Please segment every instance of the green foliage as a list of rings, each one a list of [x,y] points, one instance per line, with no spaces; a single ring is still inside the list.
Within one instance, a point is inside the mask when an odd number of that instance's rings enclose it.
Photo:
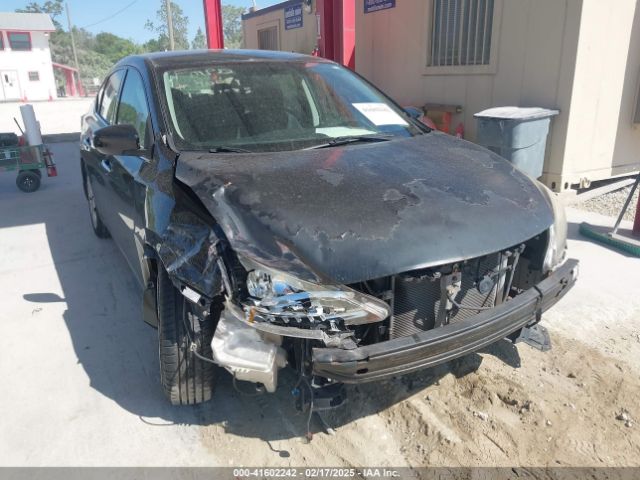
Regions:
[[[61,24],[57,21],[56,17],[62,14],[64,9],[63,0],[49,0],[41,4],[34,2],[30,2],[22,9],[16,9],[16,12],[23,13],[46,13],[50,15],[56,29],[61,29]]]
[[[244,8],[226,4],[222,6],[223,23],[223,27],[225,47],[230,48],[241,48],[243,40],[243,35],[241,15],[244,13]]]
[[[207,47],[207,43],[206,38],[201,28],[198,28],[193,40],[191,44],[191,48],[194,49],[206,49]]]
[[[102,32],[95,36],[95,51],[107,57],[111,63],[115,63],[126,56],[136,54],[141,52],[142,48],[130,40],[118,36],[111,33]]]
[[[93,78],[102,78],[118,59],[114,60],[99,51],[102,47],[95,37],[89,32],[83,29],[74,28],[74,33],[82,82],[86,85],[91,85],[93,82]],[[71,42],[71,36],[68,31],[59,30],[50,34],[50,43],[52,58],[54,62],[74,66],[73,52]]]
[[[82,28],[73,28],[82,82],[86,85],[91,85],[94,78],[102,79],[113,65],[123,57],[138,53],[169,50],[166,7],[165,0],[158,0],[161,6],[156,13],[156,21],[146,20],[145,28],[155,33],[156,37],[140,45],[130,40],[105,32],[95,35]],[[64,12],[64,0],[48,0],[41,3],[32,1],[23,8],[15,11],[29,13],[48,13],[52,18],[57,31],[51,33],[49,40],[53,62],[74,66],[74,61],[70,33],[64,30],[58,19]],[[189,20],[179,5],[173,2],[171,4],[175,46],[176,50],[187,49],[207,49],[206,37],[200,27],[190,44],[188,37]],[[240,48],[242,44],[242,25],[241,18],[244,8],[231,5],[222,5],[225,44],[226,48]]]
[[[144,48],[147,51],[162,51],[170,49],[167,22],[167,14],[166,3],[164,0],[160,0],[160,7],[156,13],[157,24],[148,18],[144,28],[157,34],[157,38],[149,41],[145,43]],[[189,19],[184,14],[182,8],[177,4],[171,1],[171,15],[173,26],[175,50],[185,50],[189,49],[188,32]]]

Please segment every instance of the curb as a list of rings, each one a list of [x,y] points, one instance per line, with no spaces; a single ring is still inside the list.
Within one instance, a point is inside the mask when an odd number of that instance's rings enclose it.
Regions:
[[[56,143],[79,142],[80,136],[80,132],[74,132],[72,133],[50,134],[44,135],[42,136],[44,144]]]

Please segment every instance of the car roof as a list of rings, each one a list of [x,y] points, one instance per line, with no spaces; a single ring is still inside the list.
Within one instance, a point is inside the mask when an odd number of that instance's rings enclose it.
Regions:
[[[119,61],[118,65],[133,65],[144,63],[151,68],[182,67],[193,65],[200,65],[204,63],[218,63],[264,61],[295,62],[329,62],[328,60],[318,57],[290,52],[259,50],[247,50],[243,49],[231,50],[202,50],[158,52],[129,56]]]

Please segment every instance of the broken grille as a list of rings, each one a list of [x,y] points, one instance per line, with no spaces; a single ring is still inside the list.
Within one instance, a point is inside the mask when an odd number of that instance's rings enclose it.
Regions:
[[[466,262],[459,266],[451,266],[451,270],[410,272],[393,277],[393,316],[390,323],[390,338],[396,338],[410,335],[462,320],[478,313],[479,309],[494,307],[498,303],[497,292],[502,292],[507,271],[511,269],[508,264],[511,256],[505,252],[493,254]]]

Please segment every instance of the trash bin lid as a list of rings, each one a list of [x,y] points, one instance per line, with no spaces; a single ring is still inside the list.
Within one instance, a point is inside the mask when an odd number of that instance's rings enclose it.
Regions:
[[[474,117],[519,120],[531,120],[545,118],[557,115],[559,114],[559,110],[554,110],[537,107],[529,107],[527,108],[511,106],[504,107],[497,107],[484,110],[474,114]]]

